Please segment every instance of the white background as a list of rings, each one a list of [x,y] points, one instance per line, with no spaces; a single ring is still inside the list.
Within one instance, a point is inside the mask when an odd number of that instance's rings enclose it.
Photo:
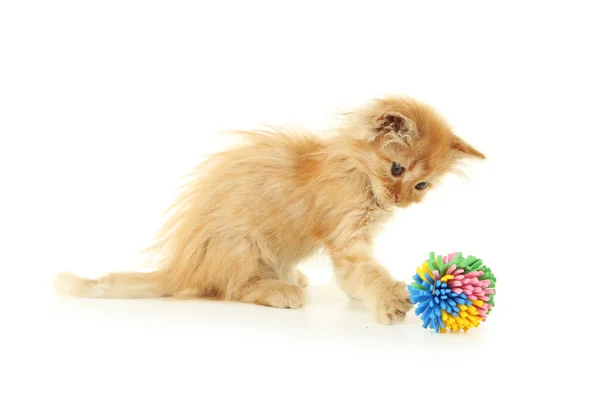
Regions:
[[[596,205],[599,69],[597,12],[590,2],[401,2],[324,2],[76,1],[20,1],[0,2],[0,127],[2,315],[2,398],[121,399],[231,398],[257,396],[261,398],[370,398],[448,397],[567,394],[574,398],[591,398],[592,363],[598,354],[596,294],[598,223]],[[331,269],[325,256],[306,261],[303,266],[313,282],[305,309],[275,310],[255,306],[201,302],[83,300],[58,298],[51,289],[52,276],[63,269],[89,275],[134,267],[137,254],[153,236],[181,178],[203,156],[228,144],[216,134],[220,131],[269,124],[295,123],[317,130],[331,125],[334,111],[385,93],[409,94],[437,106],[461,136],[489,156],[489,160],[468,164],[468,179],[450,177],[419,206],[399,213],[377,241],[377,257],[399,279],[409,280],[430,251],[445,253],[458,250],[482,257],[498,276],[497,306],[487,323],[466,335],[436,335],[422,329],[414,314],[402,326],[378,326],[367,311],[351,302],[331,283]]]

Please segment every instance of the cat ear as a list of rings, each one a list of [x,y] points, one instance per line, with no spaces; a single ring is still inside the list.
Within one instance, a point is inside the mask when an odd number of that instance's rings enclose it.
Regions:
[[[396,112],[386,112],[378,117],[375,121],[375,125],[374,130],[377,137],[380,134],[394,134],[404,140],[409,141],[413,139],[417,136],[418,132],[416,128],[416,124],[411,120],[400,113]]]
[[[454,151],[458,152],[461,157],[473,157],[481,159],[486,159],[486,156],[482,153],[466,142],[462,139],[455,135],[453,135],[451,143],[451,147]]]

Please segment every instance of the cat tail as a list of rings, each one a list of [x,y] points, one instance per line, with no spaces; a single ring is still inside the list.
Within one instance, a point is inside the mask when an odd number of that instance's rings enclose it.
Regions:
[[[96,279],[88,279],[69,272],[64,272],[60,273],[55,277],[54,286],[56,291],[62,295],[76,297],[99,298],[156,298],[170,296],[164,277],[164,271],[159,270],[146,273],[138,272],[121,272],[108,274]]]

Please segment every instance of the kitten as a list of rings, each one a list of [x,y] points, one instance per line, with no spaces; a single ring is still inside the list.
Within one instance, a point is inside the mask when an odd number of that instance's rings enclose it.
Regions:
[[[377,321],[386,324],[401,322],[412,306],[405,283],[395,280],[371,255],[372,236],[395,208],[421,202],[443,175],[454,171],[462,159],[469,157],[484,159],[484,155],[454,134],[451,128],[431,106],[411,98],[391,96],[373,100],[346,114],[344,123],[329,136],[319,137],[309,133],[276,129],[238,132],[250,142],[215,155],[192,172],[189,182],[174,203],[172,215],[162,228],[152,249],[160,251],[164,257],[160,267],[152,272],[112,273],[98,279],[86,279],[66,272],[57,275],[56,288],[60,293],[76,296],[111,298],[194,297],[251,303],[280,308],[298,308],[304,304],[307,279],[296,267],[297,263],[320,248],[326,249],[331,257],[339,287],[351,297],[362,300],[372,310]]]

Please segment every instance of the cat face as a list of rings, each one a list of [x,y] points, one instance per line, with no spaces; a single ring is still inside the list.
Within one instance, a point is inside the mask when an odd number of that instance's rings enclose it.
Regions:
[[[412,204],[421,202],[427,194],[445,174],[454,171],[463,158],[470,157],[485,159],[484,155],[465,142],[453,133],[451,128],[438,113],[429,106],[410,98],[397,98],[392,97],[378,100],[352,114],[353,124],[359,127],[354,133],[359,140],[365,169],[369,177],[372,192],[377,202],[386,206],[407,207]],[[368,153],[368,160],[363,156]]]

